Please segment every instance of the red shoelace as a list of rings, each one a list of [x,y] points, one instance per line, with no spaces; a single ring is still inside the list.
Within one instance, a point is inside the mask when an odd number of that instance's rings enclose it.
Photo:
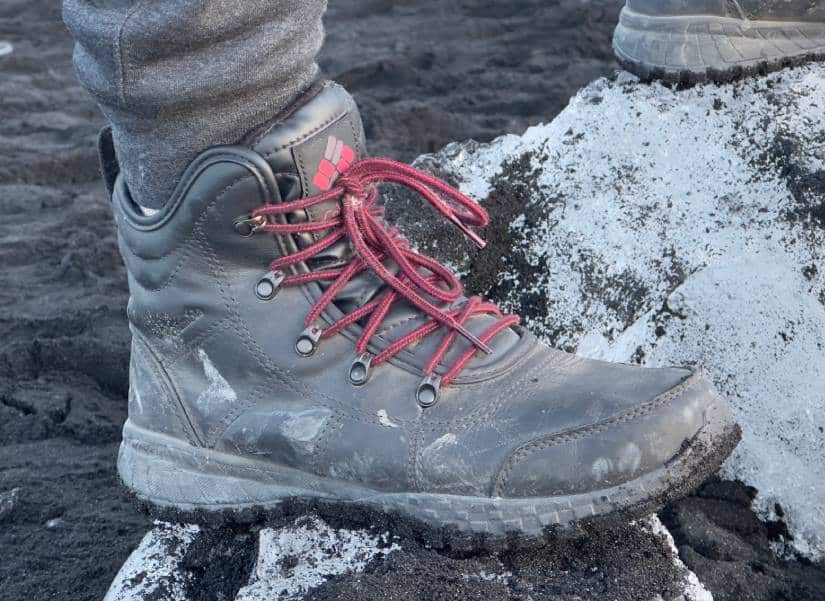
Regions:
[[[387,159],[367,158],[356,162],[338,178],[330,190],[311,197],[285,203],[260,207],[250,215],[256,222],[254,229],[283,235],[325,232],[321,239],[301,250],[273,261],[270,266],[271,271],[282,274],[286,268],[308,260],[347,236],[356,252],[345,267],[279,277],[281,286],[294,286],[316,281],[332,281],[306,316],[305,323],[320,340],[333,336],[352,324],[367,319],[355,349],[359,355],[370,357],[364,369],[382,364],[409,346],[444,327],[447,333],[425,367],[425,377],[435,379],[437,367],[459,335],[473,343],[440,378],[440,386],[446,386],[457,376],[478,351],[491,353],[487,343],[503,330],[520,322],[519,316],[505,314],[494,304],[474,296],[453,307],[463,293],[461,282],[448,268],[434,259],[414,251],[396,228],[389,228],[382,220],[384,210],[378,201],[377,184],[396,183],[414,190],[479,246],[483,248],[485,242],[467,226],[484,227],[490,222],[486,211],[458,191],[441,181],[410,166]],[[346,314],[322,331],[312,325],[352,278],[370,269],[387,284],[387,288],[373,300]],[[368,355],[368,345],[394,303],[403,298],[432,319],[393,342],[374,356]],[[321,220],[293,224],[272,222],[265,217],[288,214],[337,199],[339,209],[327,212]],[[479,336],[473,335],[465,326],[469,319],[482,313],[499,318]],[[397,266],[397,274],[390,271],[382,262],[390,258]]]

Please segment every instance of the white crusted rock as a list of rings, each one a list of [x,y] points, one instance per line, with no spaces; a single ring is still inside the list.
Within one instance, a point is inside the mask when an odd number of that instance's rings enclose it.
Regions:
[[[151,599],[166,601],[187,601],[186,586],[189,574],[180,568],[185,553],[200,530],[196,525],[175,525],[157,522],[153,529],[148,532],[138,547],[130,556],[121,568],[103,601],[143,601]]]
[[[679,91],[641,84],[622,74],[616,81],[600,80],[583,90],[553,122],[488,144],[454,144],[420,162],[453,180],[485,203],[493,215],[489,249],[480,255],[457,243],[452,227],[434,227],[405,197],[391,199],[390,210],[413,236],[466,274],[469,287],[487,292],[525,315],[527,324],[548,342],[591,356],[649,364],[703,363],[731,400],[744,428],[744,442],[725,468],[726,475],[741,478],[759,489],[758,503],[766,516],[780,502],[800,550],[816,556],[825,550],[823,417],[825,413],[825,268],[821,260],[825,239],[825,142],[825,67],[810,66],[726,87],[704,86]],[[403,565],[428,565],[434,551],[366,532],[334,529],[314,518],[304,518],[278,529],[261,530],[256,562],[237,597],[241,601],[272,597],[296,599],[338,575],[336,586],[370,588],[392,580],[392,571],[371,572],[371,566],[403,556]],[[124,566],[106,598],[112,601],[162,597],[182,600],[185,588],[198,589],[180,563],[198,529],[158,524]],[[560,569],[555,553],[574,558],[578,546],[511,558],[506,568],[494,558],[462,560],[438,557],[457,581],[494,590],[531,590],[545,584],[586,589],[591,566],[580,574]],[[646,540],[666,563],[646,566],[657,554],[642,554],[628,570],[667,572],[685,588],[678,599],[708,601],[711,595],[679,560],[669,534],[655,517],[612,539],[594,543],[606,564],[616,541]],[[379,410],[378,417],[387,428],[394,425]]]
[[[732,403],[744,429],[744,440],[724,469],[725,476],[740,479],[760,490],[756,505],[766,517],[779,502],[800,550],[817,558],[825,549],[825,280],[825,65],[813,65],[725,86],[706,85],[684,90],[642,84],[624,73],[613,82],[602,78],[581,91],[552,123],[531,128],[522,137],[507,136],[488,144],[452,144],[438,154],[421,158],[420,165],[456,181],[490,210],[493,222],[488,231],[489,248],[479,254],[458,243],[451,227],[435,228],[414,202],[402,196],[390,202],[390,213],[420,245],[454,263],[474,292],[484,292],[525,316],[526,325],[551,344],[593,357],[650,365],[703,364]]]
[[[680,558],[673,537],[658,517],[654,514],[647,519],[646,522],[642,522],[641,526],[655,535],[661,537],[667,545],[671,555],[675,568],[683,574],[684,591],[681,600],[674,601],[713,601],[713,596],[699,580],[695,573],[689,570],[684,564]]]
[[[249,584],[238,592],[236,601],[265,601],[276,598],[288,601],[301,599],[306,592],[320,585],[331,577],[361,572],[370,561],[400,549],[396,543],[391,542],[388,534],[376,536],[364,531],[335,529],[317,518],[307,517],[280,529],[265,528],[260,532],[257,562]]]
[[[268,600],[299,601],[325,585],[321,598],[414,599],[425,587],[438,596],[516,598],[556,599],[560,598],[636,600],[712,601],[710,596],[678,558],[669,533],[655,517],[608,531],[595,532],[585,540],[561,539],[544,548],[454,559],[416,541],[396,538],[385,532],[334,528],[313,515],[289,521],[279,528],[264,528],[257,532],[234,528],[213,530],[192,525],[156,524],[120,570],[104,601],[184,601],[210,597],[248,601]],[[240,557],[252,560],[233,561]]]

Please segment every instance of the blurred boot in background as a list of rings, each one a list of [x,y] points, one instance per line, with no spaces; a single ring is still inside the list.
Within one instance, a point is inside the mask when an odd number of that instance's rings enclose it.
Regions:
[[[796,64],[825,57],[825,2],[818,0],[628,0],[614,35],[614,49],[619,62],[628,70],[644,79],[660,79],[677,83],[694,83],[708,80],[716,82],[729,81],[748,74],[763,73]]]

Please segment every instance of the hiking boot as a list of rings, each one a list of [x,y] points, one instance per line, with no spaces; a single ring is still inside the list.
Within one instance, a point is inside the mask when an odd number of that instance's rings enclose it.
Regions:
[[[488,223],[484,209],[444,183],[404,164],[366,157],[360,117],[351,97],[338,85],[326,83],[309,92],[285,114],[246,137],[240,145],[212,148],[191,162],[166,208],[145,216],[117,175],[108,134],[102,140],[104,164],[111,184],[120,249],[127,268],[131,295],[128,312],[132,334],[129,409],[117,466],[124,484],[152,508],[192,521],[220,512],[241,521],[260,514],[331,507],[383,512],[425,526],[497,537],[512,531],[527,535],[594,516],[639,515],[694,487],[717,468],[738,440],[738,430],[726,405],[702,373],[684,369],[649,369],[589,360],[545,347],[511,316],[478,297],[465,298],[456,276],[435,260],[419,254],[384,220],[376,186],[387,181],[413,189],[461,233],[483,244],[474,229]]]
[[[825,3],[808,0],[627,0],[614,35],[613,44],[617,58],[623,67],[645,80],[658,79],[681,83],[692,83],[704,81],[724,82],[749,74],[763,73],[807,61],[825,58]]]

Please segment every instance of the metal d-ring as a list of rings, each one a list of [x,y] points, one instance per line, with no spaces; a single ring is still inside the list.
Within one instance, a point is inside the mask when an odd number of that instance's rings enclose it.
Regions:
[[[373,356],[369,353],[363,353],[354,359],[350,367],[349,378],[351,383],[356,386],[362,386],[368,381],[370,374],[370,367]]]
[[[436,404],[441,382],[441,376],[433,375],[427,375],[420,383],[416,392],[416,400],[422,408],[429,408]]]
[[[295,345],[295,349],[298,354],[303,357],[308,357],[314,354],[323,331],[322,329],[315,326],[310,326],[301,333],[296,340]]]
[[[235,219],[233,225],[234,229],[243,237],[250,237],[266,225],[266,218],[262,216],[243,215]]]
[[[260,300],[267,301],[272,300],[278,293],[280,287],[285,278],[285,274],[283,272],[275,270],[267,273],[259,279],[255,286],[255,294]]]

